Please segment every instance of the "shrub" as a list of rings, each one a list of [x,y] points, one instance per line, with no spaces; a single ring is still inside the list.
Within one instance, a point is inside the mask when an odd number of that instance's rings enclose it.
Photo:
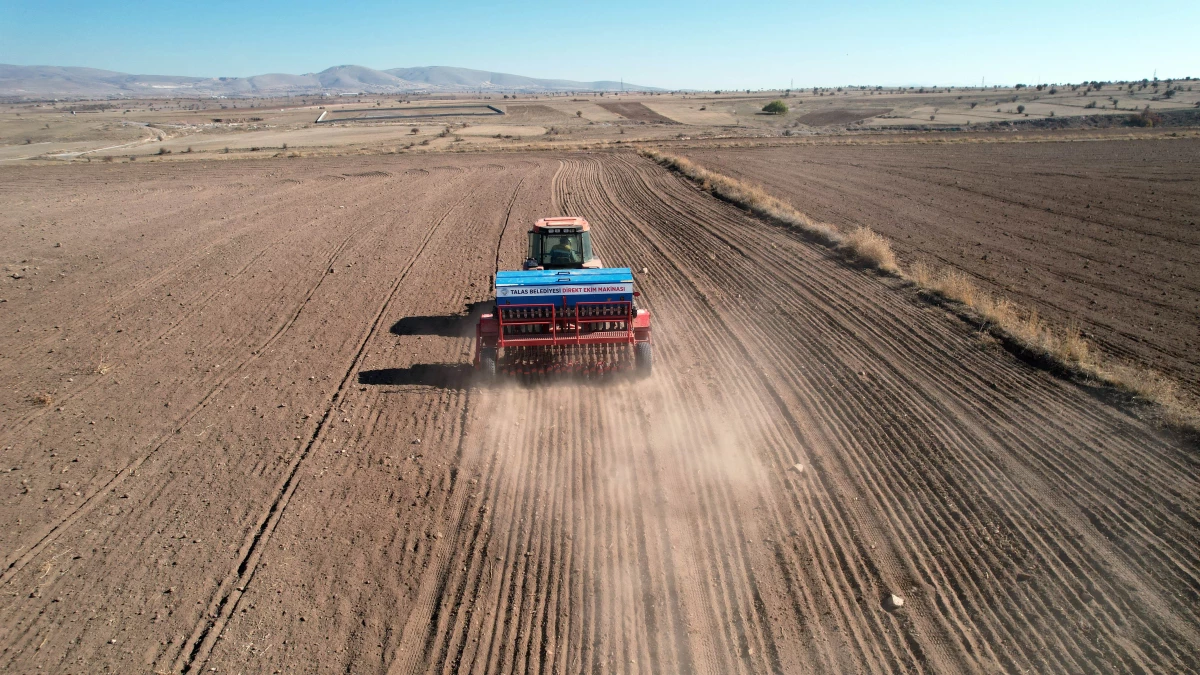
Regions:
[[[1053,87],[1052,86],[1049,90],[1049,94],[1053,95],[1057,93],[1058,92],[1057,88]]]
[[[1095,101],[1091,101],[1084,107],[1088,109],[1096,108],[1097,106],[1097,102]]]
[[[172,152],[168,149],[164,147],[160,147],[157,153],[159,155],[166,155],[171,153]]]
[[[1161,116],[1153,113],[1147,105],[1141,112],[1130,117],[1130,122],[1133,126],[1146,127],[1154,127],[1162,122]]]
[[[410,130],[410,134],[417,134],[419,131],[418,127],[412,127]],[[507,96],[504,97],[507,98]]]
[[[781,115],[788,113],[788,107],[785,102],[779,99],[777,99],[765,105],[762,109],[762,111],[770,114]]]
[[[978,102],[974,102],[970,103],[970,108],[973,109],[978,105]]]
[[[1018,105],[1017,108],[1018,114],[1024,113],[1025,109],[1025,105]]]

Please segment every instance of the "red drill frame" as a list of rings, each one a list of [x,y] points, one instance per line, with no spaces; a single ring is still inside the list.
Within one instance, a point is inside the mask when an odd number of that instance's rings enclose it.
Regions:
[[[503,347],[530,347],[571,345],[630,344],[651,342],[650,311],[643,309],[635,309],[630,301],[579,302],[572,308],[549,304],[497,306],[492,313],[483,315],[477,324],[474,366],[480,368],[482,351],[486,349],[498,350]],[[506,309],[548,309],[550,316],[505,320],[502,313]],[[505,335],[504,327],[525,325],[548,326],[544,333]],[[597,315],[588,316],[580,311],[590,306],[619,307],[625,309],[623,314],[601,316]],[[585,326],[607,322],[625,322],[626,329],[602,331],[583,330]]]

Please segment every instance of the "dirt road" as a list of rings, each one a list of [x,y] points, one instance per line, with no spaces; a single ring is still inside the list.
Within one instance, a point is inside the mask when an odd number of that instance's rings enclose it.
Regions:
[[[1200,647],[1196,451],[1083,391],[1024,365],[956,320],[722,203],[636,156],[575,154],[350,158],[230,163],[0,168],[0,250],[11,270],[0,288],[0,449],[0,668],[8,671],[357,672],[997,672],[1188,671]],[[588,216],[606,263],[649,268],[637,280],[655,319],[656,372],[646,382],[485,388],[470,386],[470,310],[489,297],[490,274],[520,264],[526,227],[535,217],[562,212]]]
[[[1169,374],[1194,395],[1200,395],[1200,342],[1195,325],[1200,311],[1200,212],[1200,140],[1162,139],[1151,141],[1015,143],[788,148],[749,150],[698,150],[685,153],[712,169],[754,182],[820,220],[848,226],[867,225],[890,237],[904,262],[920,259],[961,269],[985,287],[1004,294],[1058,322],[1078,321],[1088,339],[1113,356]]]

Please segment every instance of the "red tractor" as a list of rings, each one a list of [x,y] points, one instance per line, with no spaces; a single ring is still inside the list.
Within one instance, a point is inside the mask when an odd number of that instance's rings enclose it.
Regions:
[[[475,366],[491,379],[502,373],[528,379],[560,374],[580,375],[591,379],[622,370],[648,375],[652,366],[650,311],[638,308],[631,268],[603,268],[592,249],[588,222],[581,218],[541,218],[529,232],[528,256],[522,271],[504,271],[496,273],[496,304],[492,313],[481,316],[476,333]]]

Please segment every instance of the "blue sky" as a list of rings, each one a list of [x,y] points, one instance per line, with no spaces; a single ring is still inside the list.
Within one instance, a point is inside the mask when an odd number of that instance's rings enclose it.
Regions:
[[[1200,1],[1163,0],[1152,5],[1096,0],[1085,2],[864,2],[708,1],[566,3],[524,2],[507,4],[469,0],[438,6],[434,3],[193,0],[186,3],[96,0],[81,2],[0,0],[0,63],[91,67],[135,73],[204,76],[244,76],[272,72],[305,73],[347,63],[378,68],[445,65],[576,80],[614,79],[667,88],[747,88],[851,84],[950,84],[1064,82],[1152,77],[1200,77],[1200,51],[1188,36],[1200,25]]]

